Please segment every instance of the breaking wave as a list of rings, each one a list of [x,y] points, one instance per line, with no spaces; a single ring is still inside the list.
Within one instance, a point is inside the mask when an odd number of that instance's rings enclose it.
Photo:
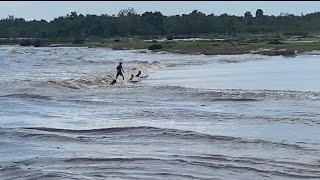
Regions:
[[[2,96],[0,96],[0,97],[15,98],[30,99],[48,100],[52,100],[51,99],[49,96],[45,96],[36,94],[22,93],[20,94],[10,94]]]
[[[172,93],[194,97],[200,97],[207,100],[214,101],[256,101],[268,99],[280,100],[284,99],[299,100],[305,99],[310,100],[320,100],[320,92],[291,91],[279,90],[256,90],[234,89],[206,89],[208,90],[200,89],[190,88],[178,86],[170,86],[167,85],[163,86],[158,86],[152,87],[157,90],[162,91],[169,94]]]
[[[60,86],[72,89],[80,89],[95,86],[109,86],[111,82],[115,79],[115,74],[112,72],[106,72],[105,74],[94,77],[85,77],[77,79],[59,80],[50,80],[46,81],[46,84],[51,84]],[[137,74],[139,70],[140,71],[144,74],[148,74],[153,71],[163,66],[165,66],[157,61],[150,62],[146,61],[133,61],[133,65],[129,66],[125,72],[125,81],[118,77],[117,83],[120,84],[131,84],[128,80],[130,75],[133,74]]]
[[[174,138],[188,140],[194,141],[193,140],[208,142],[217,141],[227,142],[233,144],[249,144],[256,145],[273,146],[277,147],[293,149],[298,150],[312,150],[299,145],[280,142],[275,142],[257,139],[251,140],[235,137],[229,136],[213,135],[201,133],[193,131],[176,129],[163,128],[144,126],[139,126],[137,127],[117,127],[97,129],[78,130],[70,129],[61,129],[41,127],[27,127],[23,129],[35,130],[44,132],[59,133],[63,136],[67,134],[84,135],[99,135],[97,136],[106,135],[117,135],[121,134],[132,135],[139,135],[139,137],[158,138],[160,137],[165,138]],[[80,136],[80,139],[90,140],[93,137]],[[49,136],[46,133],[45,136]]]

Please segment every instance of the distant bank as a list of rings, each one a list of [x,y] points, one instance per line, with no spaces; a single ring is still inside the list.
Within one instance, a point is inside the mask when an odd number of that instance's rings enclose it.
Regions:
[[[307,51],[320,50],[320,36],[315,35],[301,36],[290,36],[250,35],[233,37],[235,36],[218,36],[209,35],[205,36],[192,37],[188,36],[164,37],[157,37],[147,38],[135,36],[133,37],[96,38],[87,38],[83,39],[71,38],[58,38],[54,39],[44,38],[36,38],[38,39],[30,38],[29,39],[23,38],[0,38],[0,45],[10,45],[33,46],[37,47],[46,46],[56,47],[63,46],[68,46],[72,47],[76,46],[87,47],[103,47],[117,50],[134,49],[142,49],[156,51],[164,51],[173,53],[190,54],[221,55],[246,54],[253,54],[276,55],[293,56],[298,53],[306,52]]]

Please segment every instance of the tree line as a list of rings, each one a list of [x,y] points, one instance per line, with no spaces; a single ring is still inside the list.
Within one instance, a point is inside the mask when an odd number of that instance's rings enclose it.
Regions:
[[[217,15],[211,14],[207,15],[199,11],[195,10],[188,14],[165,16],[160,12],[146,12],[139,14],[133,9],[125,9],[120,11],[117,15],[109,15],[105,14],[99,15],[85,15],[75,12],[56,18],[53,21],[39,20],[26,21],[26,19],[9,16],[0,20],[0,37],[5,38],[15,38],[19,37],[32,38],[58,38],[93,37],[101,38],[119,36],[159,36],[188,35],[197,36],[203,34],[231,35],[268,33],[304,35],[308,33],[318,33],[320,30],[320,12],[312,13],[304,15],[282,14],[277,16],[273,15],[264,15],[263,10],[258,9],[253,16],[249,11],[242,16],[238,16],[226,14]]]

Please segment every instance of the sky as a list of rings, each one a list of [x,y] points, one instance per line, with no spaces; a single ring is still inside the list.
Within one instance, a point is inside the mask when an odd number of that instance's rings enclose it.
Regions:
[[[254,16],[256,9],[262,9],[266,15],[278,15],[283,12],[298,15],[316,12],[320,12],[320,1],[184,1],[114,1],[51,1],[0,1],[0,18],[5,18],[9,15],[12,15],[16,17],[21,17],[27,20],[37,20],[44,19],[48,21],[52,20],[56,17],[63,16],[75,10],[79,14],[94,14],[98,15],[103,14],[107,14],[111,15],[116,14],[122,9],[129,8],[134,8],[139,15],[147,11],[160,11],[162,14],[167,15],[187,14],[195,10],[201,11],[206,14],[212,14],[219,15],[224,13],[241,16],[247,11],[250,11]]]

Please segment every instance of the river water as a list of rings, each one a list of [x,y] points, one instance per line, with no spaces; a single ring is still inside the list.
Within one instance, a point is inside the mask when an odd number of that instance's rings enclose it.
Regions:
[[[70,48],[0,46],[0,179],[238,179],[320,179],[320,87],[319,82],[320,54],[315,52],[287,58],[281,56],[271,57],[259,55],[235,55],[229,56],[181,55],[160,52],[156,53],[136,50],[112,50],[101,48]],[[114,85],[109,85],[115,75],[115,68],[119,61],[123,62],[126,80],[120,80]],[[131,74],[135,74],[139,71],[150,76],[135,83],[127,82]]]

